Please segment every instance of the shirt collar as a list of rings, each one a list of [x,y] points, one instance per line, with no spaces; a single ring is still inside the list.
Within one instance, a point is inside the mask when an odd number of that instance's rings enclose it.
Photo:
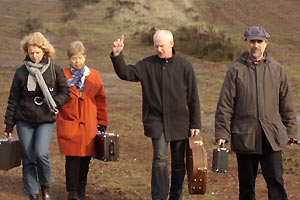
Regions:
[[[266,53],[264,53],[262,59],[261,57],[258,61],[255,57],[254,59],[249,53],[248,56],[248,62],[251,63],[255,63],[256,64],[260,62],[265,60],[266,58]]]

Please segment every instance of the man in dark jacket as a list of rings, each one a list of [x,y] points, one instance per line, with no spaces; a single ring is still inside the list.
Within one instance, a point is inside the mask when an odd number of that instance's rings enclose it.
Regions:
[[[282,159],[281,151],[288,143],[289,139],[297,137],[297,128],[296,111],[287,77],[281,65],[270,57],[265,51],[270,36],[262,27],[249,27],[244,33],[246,43],[248,48],[248,52],[243,53],[232,66],[228,70],[221,90],[218,102],[215,119],[215,137],[220,146],[231,140],[231,149],[236,152],[239,176],[239,200],[255,200],[255,184],[258,168],[258,164],[260,163],[264,177],[268,187],[268,196],[269,200],[287,200],[287,195],[284,187]]]
[[[170,31],[160,30],[153,35],[155,49],[157,54],[146,58],[138,62],[134,65],[126,65],[122,53],[124,46],[124,36],[113,43],[113,51],[111,55],[111,59],[115,70],[120,79],[130,81],[140,81],[142,86],[143,102],[143,117],[144,131],[145,135],[152,138],[153,150],[154,150],[152,168],[152,180],[151,185],[152,199],[158,200],[164,200],[168,199],[169,187],[168,162],[167,158],[168,148],[168,143],[170,143],[172,161],[170,199],[174,200],[182,199],[182,190],[185,173],[185,164],[184,160],[185,150],[185,141],[190,136],[195,136],[199,134],[201,126],[200,117],[200,104],[198,94],[197,83],[194,71],[192,66],[188,61],[174,53],[174,45],[173,36]]]

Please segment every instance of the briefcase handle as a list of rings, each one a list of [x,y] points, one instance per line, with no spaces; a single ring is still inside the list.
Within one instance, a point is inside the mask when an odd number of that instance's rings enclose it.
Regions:
[[[111,140],[109,144],[109,151],[110,155],[114,155],[114,142]]]
[[[288,143],[292,143],[295,144],[300,145],[300,141],[297,140],[293,138],[290,138],[288,142]]]
[[[7,142],[8,140],[9,143],[13,142],[11,141],[16,139],[17,138],[8,137],[10,138],[4,137],[6,138],[0,139],[0,145],[2,141],[3,142]]]
[[[220,151],[221,150],[229,152],[229,151],[226,147],[226,145],[222,143],[220,146],[219,144],[217,150]]]

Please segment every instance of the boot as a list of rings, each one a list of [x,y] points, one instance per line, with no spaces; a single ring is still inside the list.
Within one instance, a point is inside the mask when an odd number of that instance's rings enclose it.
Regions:
[[[72,191],[68,193],[68,200],[80,200],[77,193],[78,192]]]
[[[38,200],[39,198],[39,194],[33,194],[35,195],[30,195],[29,198],[31,200]]]
[[[79,184],[82,186],[80,186],[78,191],[78,195],[80,199],[81,200],[85,200],[86,199],[85,196],[86,198],[85,188],[85,184]]]
[[[42,196],[42,200],[51,200],[50,194],[50,190],[49,186],[41,186]]]
[[[80,199],[81,200],[86,200],[87,198],[85,193],[80,192],[78,195]]]
[[[85,200],[86,199],[86,195],[84,190],[79,190],[78,197],[79,195],[80,200]]]

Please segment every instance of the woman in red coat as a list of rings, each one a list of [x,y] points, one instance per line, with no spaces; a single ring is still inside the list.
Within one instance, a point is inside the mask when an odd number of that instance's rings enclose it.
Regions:
[[[65,170],[66,178],[66,186],[68,193],[68,200],[72,199],[76,200],[83,199],[85,195],[85,188],[87,181],[87,176],[91,157],[94,152],[94,140],[97,130],[97,126],[100,131],[105,131],[108,124],[106,102],[106,97],[103,86],[102,81],[98,72],[90,68],[85,65],[86,53],[84,45],[79,41],[75,41],[71,43],[67,53],[71,64],[64,69],[64,71],[70,91],[70,100],[61,108],[57,118],[57,127],[58,141],[60,152],[66,156]]]

